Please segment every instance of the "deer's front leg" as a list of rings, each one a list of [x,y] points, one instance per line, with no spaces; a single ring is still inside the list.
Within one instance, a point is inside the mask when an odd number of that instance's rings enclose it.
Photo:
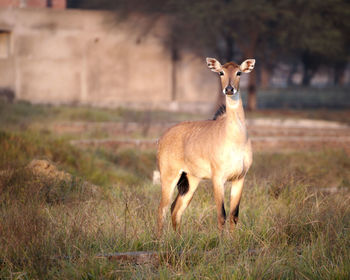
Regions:
[[[224,204],[224,185],[221,179],[215,178],[213,178],[213,185],[214,197],[217,209],[218,227],[220,231],[222,231],[225,223],[226,218],[226,214]]]
[[[232,182],[230,200],[230,218],[229,216],[230,224],[230,230],[233,231],[238,221],[239,209],[240,201],[242,193],[243,188],[244,178],[240,179]]]

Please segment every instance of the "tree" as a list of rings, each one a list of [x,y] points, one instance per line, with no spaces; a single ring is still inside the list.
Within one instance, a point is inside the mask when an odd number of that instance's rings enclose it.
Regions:
[[[296,59],[299,58],[303,66],[303,75],[302,84],[306,86],[310,85],[311,80],[321,65],[326,63],[329,59],[333,60],[340,53],[344,53],[345,45],[344,41],[346,37],[340,26],[346,21],[345,19],[349,17],[349,5],[347,0],[315,0],[311,1],[303,0],[286,0],[280,2],[280,36],[280,43],[290,55],[294,55]]]
[[[242,53],[244,58],[257,58],[258,60],[257,67],[262,62],[265,67],[269,62],[269,58],[265,59],[265,54],[269,48],[271,41],[272,43],[275,30],[272,28],[276,25],[277,19],[277,6],[276,1],[260,1],[230,1],[228,9],[227,8],[225,18],[229,18],[228,23],[233,29],[232,35],[236,41]],[[248,89],[248,110],[255,110],[257,107],[257,71],[253,71],[249,76]]]

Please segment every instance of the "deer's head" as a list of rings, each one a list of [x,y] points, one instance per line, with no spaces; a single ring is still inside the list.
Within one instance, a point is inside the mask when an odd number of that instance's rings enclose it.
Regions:
[[[255,63],[255,59],[248,59],[244,61],[241,65],[237,65],[237,64],[233,62],[229,62],[223,65],[219,61],[214,58],[206,58],[207,64],[211,71],[215,72],[219,74],[221,79],[222,90],[225,95],[232,96],[238,95],[239,89],[240,75],[243,73],[249,73],[253,70]]]

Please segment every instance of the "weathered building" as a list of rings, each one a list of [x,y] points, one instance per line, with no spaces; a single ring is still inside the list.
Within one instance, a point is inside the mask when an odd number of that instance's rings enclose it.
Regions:
[[[164,18],[159,18],[156,22],[152,22],[143,17],[135,16],[127,20],[119,20],[115,13],[99,11],[21,8],[0,8],[0,88],[8,88],[14,91],[16,98],[36,103],[65,104],[83,104],[95,106],[130,106],[138,108],[158,108],[190,110],[209,110],[215,104],[218,90],[217,76],[208,70],[204,58],[200,59],[184,51],[180,53],[181,60],[174,61],[170,52],[163,43],[167,30]],[[153,28],[147,28],[151,23]]]
[[[15,8],[28,8],[26,7],[35,8],[44,8],[61,9],[65,9],[66,7],[66,0],[0,0],[0,7]]]

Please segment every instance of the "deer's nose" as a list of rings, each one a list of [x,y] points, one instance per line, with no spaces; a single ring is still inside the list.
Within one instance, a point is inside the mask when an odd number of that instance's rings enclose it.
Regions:
[[[225,89],[225,93],[232,92],[233,92],[233,87],[229,84]]]

